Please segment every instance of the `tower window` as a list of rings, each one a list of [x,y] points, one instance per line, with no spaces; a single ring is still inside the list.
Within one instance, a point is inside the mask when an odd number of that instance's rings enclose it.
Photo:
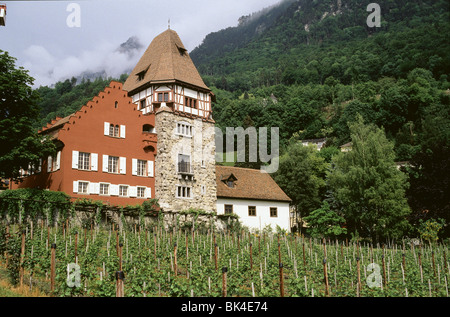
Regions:
[[[169,93],[165,92],[167,93],[158,93],[158,102],[168,102],[169,100]]]

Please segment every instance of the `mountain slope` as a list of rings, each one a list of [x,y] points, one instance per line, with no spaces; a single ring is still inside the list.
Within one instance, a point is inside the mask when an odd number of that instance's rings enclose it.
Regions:
[[[366,21],[370,13],[365,10],[370,1],[344,0],[328,0],[322,1],[300,0],[285,0],[279,5],[255,14],[249,22],[208,35],[200,46],[189,54],[209,84],[223,89],[243,91],[256,87],[285,83],[323,83],[327,77],[331,76],[343,83],[351,83],[377,79],[384,76],[389,76],[398,78],[405,77],[408,72],[418,67],[430,70],[436,79],[450,73],[450,52],[448,44],[450,6],[448,1],[412,0],[413,1],[391,0],[378,1],[381,9],[381,28],[368,28]]]

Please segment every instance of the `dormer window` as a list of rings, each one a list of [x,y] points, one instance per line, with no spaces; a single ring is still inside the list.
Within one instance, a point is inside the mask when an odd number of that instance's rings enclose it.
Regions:
[[[141,72],[137,74],[138,80],[138,81],[142,81],[144,79],[145,75],[146,72],[144,71],[142,72]]]
[[[187,51],[185,48],[177,45],[177,46],[180,56],[185,56]]]
[[[225,175],[222,177],[222,181],[230,188],[234,188],[236,184],[234,183],[238,180],[237,179],[233,174],[228,174],[230,175]]]
[[[144,79],[147,72],[150,66],[150,64],[147,68],[141,71],[136,74],[138,81],[142,81]]]

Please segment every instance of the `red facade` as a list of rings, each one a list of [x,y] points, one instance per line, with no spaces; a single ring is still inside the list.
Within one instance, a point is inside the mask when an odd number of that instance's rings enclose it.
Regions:
[[[10,184],[12,189],[29,187],[65,192],[75,199],[86,198],[120,206],[141,204],[145,199],[154,198],[155,189],[154,166],[157,143],[157,137],[154,132],[155,122],[155,115],[151,113],[144,115],[132,101],[127,92],[122,89],[122,83],[112,81],[109,86],[75,113],[68,117],[55,120],[39,132],[52,138],[57,146],[58,153],[53,157],[43,159],[41,166],[26,172],[29,176],[23,178],[23,182]]]

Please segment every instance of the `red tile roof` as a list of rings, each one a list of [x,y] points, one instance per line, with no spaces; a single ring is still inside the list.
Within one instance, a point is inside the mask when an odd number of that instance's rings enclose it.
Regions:
[[[258,169],[241,168],[216,165],[216,172],[217,194],[217,198],[234,198],[260,200],[281,201],[290,202],[291,200],[271,177],[270,174],[263,172]],[[237,179],[234,183],[234,187],[232,188],[228,187],[226,180],[232,175]]]

